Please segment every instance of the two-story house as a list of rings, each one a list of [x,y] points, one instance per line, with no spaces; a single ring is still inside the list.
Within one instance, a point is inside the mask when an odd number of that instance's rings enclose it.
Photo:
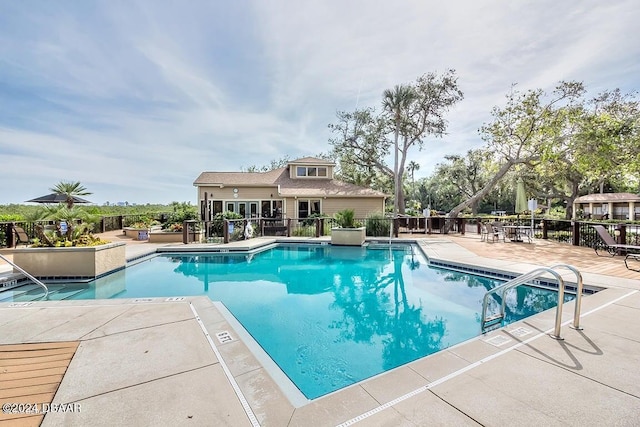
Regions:
[[[266,172],[202,172],[194,183],[197,188],[201,209],[201,217],[209,221],[215,214],[225,211],[233,211],[248,218],[255,217],[278,218],[305,218],[313,214],[325,214],[330,216],[337,212],[346,208],[354,209],[356,218],[364,218],[372,212],[384,212],[386,194],[372,189],[346,183],[333,178],[335,163],[321,159],[310,157],[306,157],[289,162],[287,166]]]

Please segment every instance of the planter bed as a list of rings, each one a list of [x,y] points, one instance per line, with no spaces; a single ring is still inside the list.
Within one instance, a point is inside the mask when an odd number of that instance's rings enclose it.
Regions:
[[[97,246],[83,247],[37,248],[23,248],[15,249],[13,253],[13,262],[34,276],[51,278],[62,277],[79,277],[94,278],[122,268],[126,265],[125,243],[119,242]]]
[[[126,237],[128,237],[139,240],[147,240],[149,235],[150,230],[147,228],[142,228],[124,227],[123,230]]]
[[[362,246],[365,240],[366,231],[366,227],[360,227],[356,228],[332,228],[331,233],[331,244],[334,245],[357,246]]]
[[[149,233],[149,243],[183,243],[183,233],[181,232],[153,231]]]

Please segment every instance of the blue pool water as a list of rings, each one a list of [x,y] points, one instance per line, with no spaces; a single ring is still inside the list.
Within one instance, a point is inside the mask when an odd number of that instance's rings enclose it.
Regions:
[[[451,346],[479,335],[482,300],[485,292],[501,282],[487,278],[429,266],[420,249],[374,249],[327,246],[281,246],[253,255],[219,254],[174,254],[157,256],[95,281],[73,299],[157,297],[206,295],[211,299],[221,301],[308,399],[312,399]],[[519,287],[507,294],[507,321],[514,321],[555,306],[557,302],[557,293],[537,288]]]

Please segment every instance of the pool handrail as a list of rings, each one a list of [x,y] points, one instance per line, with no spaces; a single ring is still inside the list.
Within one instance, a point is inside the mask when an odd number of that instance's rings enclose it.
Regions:
[[[566,264],[556,264],[550,267],[552,269],[560,268],[560,267],[568,269],[573,272],[576,276],[576,294],[573,324],[570,327],[577,330],[581,330],[583,329],[580,325],[581,305],[581,301],[584,287],[583,280],[581,273],[578,271],[576,267]]]
[[[579,322],[581,301],[583,286],[582,276],[576,268],[565,264],[557,264],[550,267],[540,267],[511,280],[486,292],[483,298],[481,325],[481,332],[485,333],[485,327],[488,322],[486,315],[488,304],[489,296],[502,290],[501,314],[496,318],[504,319],[506,301],[505,303],[504,295],[508,290],[524,284],[547,273],[555,277],[558,282],[558,302],[555,322],[554,333],[550,336],[555,339],[562,340],[560,335],[561,329],[562,307],[563,307],[565,286],[564,281],[555,269],[561,267],[566,268],[574,272],[577,278],[576,305],[574,316],[573,329],[580,329]]]
[[[45,299],[48,297],[49,291],[48,287],[42,282],[17,265],[5,257],[1,254],[0,253],[0,258],[29,278],[31,280],[43,288],[45,293],[43,297],[41,297],[41,299]]]

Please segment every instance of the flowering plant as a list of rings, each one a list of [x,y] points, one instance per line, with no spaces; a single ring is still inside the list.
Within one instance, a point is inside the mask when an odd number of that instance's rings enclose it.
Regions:
[[[183,229],[183,224],[181,223],[172,223],[170,224],[165,224],[164,229],[165,231],[172,232],[181,232]]]

